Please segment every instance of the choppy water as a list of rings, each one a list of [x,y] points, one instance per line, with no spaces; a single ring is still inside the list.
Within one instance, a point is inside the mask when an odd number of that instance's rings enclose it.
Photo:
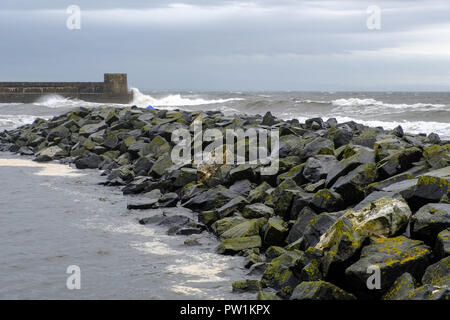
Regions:
[[[97,170],[80,171],[59,165],[42,167],[25,159],[0,152],[0,175],[1,179],[0,200],[0,299],[243,299],[254,298],[254,295],[231,294],[231,281],[243,280],[247,271],[243,268],[243,258],[224,256],[213,253],[218,242],[214,237],[205,233],[200,236],[201,246],[188,247],[184,244],[185,236],[166,236],[166,230],[155,226],[138,225],[137,219],[161,213],[158,209],[142,212],[131,212],[126,209],[126,202],[120,190],[97,185],[102,180]],[[66,272],[68,265],[78,265],[81,270],[81,290],[67,290],[66,282],[69,276]]]
[[[240,92],[200,93],[192,92],[184,93],[158,92],[142,93],[137,89],[133,89],[135,94],[133,104],[142,107],[152,106],[164,109],[171,109],[182,108],[188,110],[220,110],[227,114],[239,113],[260,114],[270,111],[275,115],[284,119],[298,118],[301,122],[310,117],[337,118],[339,122],[353,120],[371,126],[381,126],[387,129],[395,128],[400,123],[406,131],[413,133],[427,133],[436,132],[444,138],[450,138],[450,93],[369,93],[295,92],[270,92],[252,93]],[[33,121],[37,117],[47,118],[65,112],[76,106],[99,106],[97,104],[71,100],[56,96],[49,96],[34,104],[0,104],[0,130],[9,128]]]

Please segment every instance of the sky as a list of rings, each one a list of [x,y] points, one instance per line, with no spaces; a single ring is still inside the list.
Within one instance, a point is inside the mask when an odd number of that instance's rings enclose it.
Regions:
[[[158,91],[432,91],[450,91],[450,0],[409,0],[373,1],[359,0],[335,1],[326,0],[298,1],[294,0],[234,1],[210,0],[148,1],[115,0],[0,0],[0,81],[102,81],[104,72],[128,73],[129,85],[143,90]],[[67,8],[73,4],[80,8],[80,29],[69,29],[67,23],[76,21]],[[379,22],[380,29],[368,28],[368,21]],[[380,9],[379,21],[373,10],[368,10],[372,5]]]

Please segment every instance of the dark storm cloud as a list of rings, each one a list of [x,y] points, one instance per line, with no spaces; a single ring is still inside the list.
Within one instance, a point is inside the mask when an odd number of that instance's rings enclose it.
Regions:
[[[0,5],[0,31],[2,71],[2,80],[98,80],[103,72],[128,72],[131,84],[146,89],[243,90],[447,90],[450,86],[450,4],[446,1],[297,1],[113,1],[15,1],[3,0]],[[382,9],[382,30],[371,31],[366,28],[367,7],[375,3]],[[66,25],[67,14],[64,9],[73,4],[80,6],[82,13],[82,30],[67,30]]]

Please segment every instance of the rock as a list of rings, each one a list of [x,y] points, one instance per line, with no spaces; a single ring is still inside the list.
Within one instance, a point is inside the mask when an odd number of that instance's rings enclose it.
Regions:
[[[300,191],[296,191],[295,194],[294,198],[292,202],[292,206],[290,212],[290,219],[293,220],[297,219],[298,215],[306,208],[310,210],[312,209],[308,206],[310,206],[312,199],[313,201],[314,194]]]
[[[220,236],[221,239],[228,239],[248,237],[258,235],[261,228],[267,221],[264,217],[259,219],[250,219],[236,225],[222,233]]]
[[[211,228],[215,235],[219,237],[225,232],[230,229],[248,220],[240,216],[230,216],[232,217],[228,217],[215,221],[211,226]]]
[[[336,300],[356,300],[355,296],[346,292],[332,284],[324,281],[312,281],[308,282],[303,282],[298,285],[294,290],[291,296],[291,300],[323,300],[327,301]]]
[[[196,182],[197,180],[197,169],[191,168],[182,168],[179,170],[175,170],[170,176],[170,178],[175,181],[173,183],[175,187],[182,187],[192,182]]]
[[[195,196],[182,205],[193,210],[198,209],[205,211],[214,209],[219,208],[238,196],[237,194],[222,186],[218,186],[216,187],[202,192]]]
[[[281,246],[285,244],[285,240],[288,233],[287,225],[281,217],[276,216],[270,218],[267,223],[262,229],[263,244],[267,247],[274,245],[281,245]]]
[[[346,269],[345,273],[350,285],[354,285],[358,290],[367,291],[366,281],[372,274],[367,272],[368,268],[375,266],[380,268],[381,275],[381,288],[378,294],[382,294],[389,289],[397,278],[404,273],[408,272],[417,279],[422,276],[431,258],[431,252],[428,246],[426,246],[420,241],[409,239],[403,236],[399,236],[394,238],[380,238],[373,240],[372,244],[365,247],[362,250],[360,259],[355,263]]]
[[[341,177],[333,184],[332,189],[341,195],[347,205],[351,205],[364,199],[365,193],[364,191],[366,187],[377,179],[377,174],[376,167],[375,163],[368,163],[360,166],[346,175]]]
[[[423,154],[426,161],[431,167],[437,169],[445,167],[449,165],[450,163],[450,145],[446,145],[442,146],[438,145],[434,145],[427,147],[424,148],[424,150]]]
[[[417,183],[416,187],[414,191],[414,197],[425,202],[438,202],[442,197],[448,193],[449,186],[450,182],[450,166],[444,168],[429,172],[425,174],[418,177]]]
[[[414,162],[416,162],[420,160],[422,156],[422,151],[416,147],[412,147],[398,152],[391,155],[385,158],[378,163],[378,172],[379,176],[383,179],[397,174],[407,170],[412,167]]]
[[[328,155],[318,155],[308,159],[303,169],[303,175],[308,181],[313,182],[317,182],[322,179],[326,178],[328,172],[330,171],[331,167],[334,167],[338,162],[334,156]]]
[[[264,285],[258,280],[252,280],[248,279],[246,280],[233,282],[232,285],[232,291],[235,292],[257,292],[261,291],[264,287]]]
[[[450,227],[450,204],[442,203],[435,204],[430,204],[426,205],[419,209],[413,217],[411,225],[412,225],[411,231],[414,238],[420,239],[425,241],[433,245],[438,233]]]
[[[368,231],[364,229],[360,229],[354,226],[350,220],[345,217],[345,215],[335,222],[325,234],[321,236],[319,243],[315,247],[315,248],[324,252],[322,271],[327,279],[334,279],[339,280],[343,278],[345,269],[355,262],[359,255],[361,249],[368,239]]]
[[[169,169],[173,164],[170,155],[167,153],[160,156],[159,157],[153,165],[150,171],[150,173],[154,176],[159,177],[163,176],[167,169]]]
[[[401,138],[402,137],[404,136],[404,132],[402,127],[400,125],[396,127],[392,130],[394,135]]]
[[[247,164],[241,164],[236,167],[229,172],[230,177],[233,182],[235,181],[242,180],[246,179],[251,180],[254,178],[254,172],[252,166]]]
[[[47,136],[47,140],[50,142],[59,141],[68,137],[71,135],[71,131],[67,128],[63,126],[59,126],[51,130]]]
[[[422,278],[422,283],[438,287],[443,286],[450,287],[450,257],[446,257],[439,261],[434,264],[430,265],[426,270]]]
[[[382,298],[382,300],[408,300],[410,293],[414,291],[415,287],[415,279],[409,273],[405,273],[398,277],[395,281],[390,289],[386,292]]]
[[[241,196],[237,196],[216,210],[217,214],[222,218],[227,216],[236,211],[238,211],[248,204],[248,202],[245,198]]]
[[[150,170],[154,163],[153,162],[153,161],[146,157],[141,157],[134,163],[133,167],[133,171],[134,171],[136,175],[146,176]]]
[[[202,244],[197,240],[199,239],[193,238],[189,238],[191,239],[186,239],[184,242],[185,245],[190,247],[195,246],[199,246]]]
[[[281,247],[277,246],[271,246],[266,250],[265,254],[268,260],[270,261],[276,258],[285,253],[286,253],[286,250]]]
[[[305,122],[306,127],[316,130],[325,128],[325,124],[322,118],[318,117],[315,118],[307,119]]]
[[[281,298],[276,295],[272,293],[263,291],[259,291],[256,298],[258,300],[264,301],[277,300],[282,300]]]
[[[443,231],[438,234],[435,246],[435,250],[434,251],[438,258],[441,258],[446,257],[450,255],[450,228]]]
[[[353,155],[349,157],[342,160],[332,167],[328,173],[326,183],[327,187],[331,187],[337,180],[339,178],[347,174],[359,166],[363,164],[367,164],[373,162],[374,162],[374,151],[369,149],[363,148],[359,148]]]
[[[253,203],[255,204],[247,205],[243,208],[242,213],[243,217],[250,219],[264,217],[268,219],[274,215],[274,210],[271,208],[261,203]]]
[[[264,116],[261,124],[267,126],[271,126],[277,123],[277,121],[275,117],[268,111]]]
[[[130,197],[128,200],[127,209],[132,210],[140,210],[151,209],[157,207],[156,205],[162,196],[162,192],[158,189],[156,189],[151,191],[140,196],[134,197]]]
[[[103,161],[101,157],[95,154],[89,154],[91,155],[83,156],[80,157],[74,160],[75,164],[78,169],[97,169],[101,163]]]
[[[152,139],[150,143],[143,148],[141,152],[142,154],[140,155],[145,156],[151,154],[155,156],[156,158],[159,157],[164,154],[170,152],[170,148],[171,149],[169,144],[164,138],[160,136],[157,136]]]
[[[427,139],[426,139],[428,143],[435,144],[440,144],[441,140],[438,134],[434,133],[430,133],[427,137]]]
[[[251,182],[248,180],[239,180],[241,181],[236,181],[234,184],[229,187],[230,190],[238,194],[243,195],[245,196],[249,194],[249,192],[253,190],[253,186]]]
[[[297,240],[291,243],[291,246],[298,246],[301,250],[305,250],[316,245],[319,241],[321,236],[329,229],[344,212],[337,212],[335,213],[324,213],[320,214],[308,221],[306,226],[301,237]]]
[[[325,138],[319,137],[314,139],[310,142],[305,145],[304,148],[300,149],[299,153],[298,155],[303,159],[307,159],[313,156],[318,155],[334,155],[334,143],[330,140]]]
[[[322,189],[317,192],[312,199],[310,203],[311,207],[318,212],[334,212],[342,209],[344,204],[342,198],[339,194],[328,189]]]
[[[81,127],[79,131],[79,134],[87,138],[88,137],[94,133],[95,133],[106,128],[107,128],[108,125],[104,122],[103,121],[101,122],[92,124],[88,124]]]
[[[323,280],[323,276],[321,271],[320,270],[320,264],[317,259],[316,261],[315,259],[309,263],[301,270],[299,278],[300,282],[309,281],[318,281]]]
[[[275,214],[282,216],[289,216],[289,211],[291,207],[292,201],[296,193],[301,192],[301,190],[292,179],[287,179],[276,187],[266,202],[266,205],[273,206]]]
[[[312,210],[307,207],[300,212],[296,221],[293,226],[292,226],[286,239],[287,243],[292,243],[296,241],[302,237],[306,228],[310,223],[311,219],[315,218],[316,214]]]
[[[340,219],[346,218],[351,222],[353,230],[367,231],[367,235],[373,238],[384,237],[391,237],[396,235],[403,231],[406,227],[412,214],[407,203],[403,199],[383,198],[374,201],[359,210],[348,209]],[[321,243],[318,245],[319,247],[332,240],[334,236],[331,228],[321,239]]]
[[[67,155],[67,154],[63,149],[58,146],[52,146],[45,149],[44,149],[38,153],[36,158],[35,161],[40,162],[46,162],[51,161],[57,158],[61,158]]]
[[[249,237],[238,238],[228,239],[222,239],[220,244],[217,250],[219,254],[234,254],[246,249],[257,248],[261,247],[262,242],[260,236],[251,236]]]
[[[269,287],[279,290],[288,287],[293,288],[299,283],[299,279],[296,277],[291,269],[298,263],[298,260],[304,260],[304,254],[299,251],[288,251],[277,258],[273,259],[269,264],[264,273],[262,277],[262,282]]]

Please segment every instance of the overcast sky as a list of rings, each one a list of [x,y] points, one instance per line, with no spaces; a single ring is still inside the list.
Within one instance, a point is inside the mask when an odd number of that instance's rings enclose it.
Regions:
[[[254,1],[188,0],[172,1],[152,0],[148,1],[118,0],[0,0],[0,81],[101,81],[105,72],[128,72],[130,85],[145,90],[280,90],[375,91],[419,90],[450,91],[450,0],[348,1],[314,1],[278,0]],[[69,5],[78,5],[81,9],[81,30],[69,30],[65,24],[70,15],[65,11]],[[381,30],[369,30],[366,23],[369,16],[367,9],[371,4],[381,7]]]

